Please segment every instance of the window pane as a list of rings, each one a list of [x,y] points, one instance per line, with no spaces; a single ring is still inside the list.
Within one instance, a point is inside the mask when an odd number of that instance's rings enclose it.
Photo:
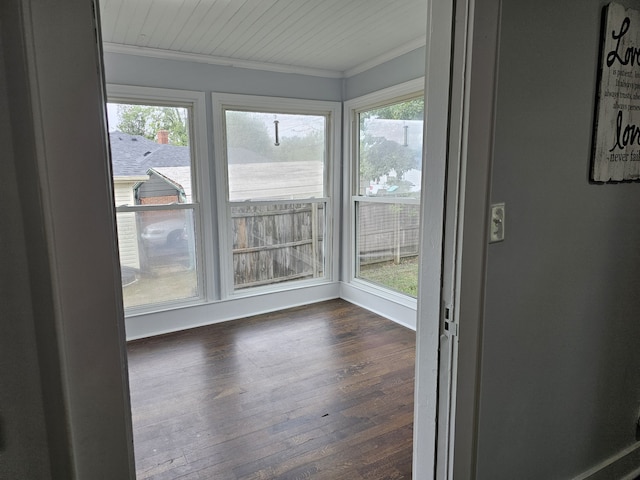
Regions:
[[[153,205],[192,202],[191,155],[189,145],[188,108],[160,106],[122,104],[108,103],[113,176],[116,200],[116,206],[125,205]]]
[[[324,202],[231,206],[233,237],[233,263],[234,285],[237,289],[303,279],[323,277],[324,273],[324,256],[325,206]]]
[[[189,108],[172,106],[107,103],[114,191],[124,302],[125,308],[151,306],[199,297],[194,220],[194,208],[182,209],[162,209],[157,206],[194,203],[191,150],[189,146]],[[136,206],[136,211],[126,211],[123,206]]]
[[[118,237],[122,272],[123,295],[125,308],[149,305],[198,297],[198,286],[195,249],[194,217],[192,208],[179,210],[155,210],[139,212],[117,212]]]
[[[421,97],[391,105],[359,113],[359,182],[357,195],[378,196],[401,196],[419,198],[421,184],[424,101]]]
[[[362,201],[356,202],[357,230],[357,277],[413,297],[417,297],[419,233],[419,204],[394,204]]]
[[[317,198],[324,197],[325,123],[325,116],[281,114],[237,111],[225,110],[229,196],[229,201]]]

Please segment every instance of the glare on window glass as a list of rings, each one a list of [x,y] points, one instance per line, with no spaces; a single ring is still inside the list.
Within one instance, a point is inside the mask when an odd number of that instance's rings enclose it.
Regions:
[[[302,115],[250,112],[227,110],[225,113],[229,195],[229,201],[319,198],[324,196],[325,124],[325,117],[314,115]]]
[[[419,205],[421,185],[424,102],[422,98],[417,98],[359,113],[359,155],[355,170],[357,178],[355,239],[356,261],[356,277],[379,286],[414,297],[417,297],[418,261]]]
[[[326,211],[325,205],[326,119],[323,115],[273,113],[225,110],[228,185],[231,219],[230,231],[232,239],[233,284],[235,290],[324,277],[325,261],[325,233]]]
[[[389,195],[419,198],[420,194],[423,130],[424,100],[420,98],[359,113],[359,195],[378,196]]]

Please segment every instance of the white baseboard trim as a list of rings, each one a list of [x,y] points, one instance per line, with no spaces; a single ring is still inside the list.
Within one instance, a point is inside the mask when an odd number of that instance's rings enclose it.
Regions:
[[[253,296],[241,297],[215,302],[126,317],[126,336],[128,341],[209,325],[298,306],[310,304],[337,298],[342,298],[352,303],[389,319],[412,330],[416,330],[416,309],[411,300],[387,298],[381,297],[379,292],[374,292],[347,283],[332,283],[298,288],[286,291],[265,293]]]
[[[339,298],[339,283],[331,283],[298,288],[286,291],[268,293],[191,306],[182,308],[138,315],[126,318],[126,336],[128,341],[209,325],[298,306],[310,304],[332,299]]]
[[[350,283],[340,283],[340,298],[380,315],[415,331],[417,322],[417,310],[412,301],[406,301],[402,303],[391,298],[382,297],[379,292],[375,293]]]
[[[640,441],[621,451],[576,477],[572,480],[609,480],[613,479],[628,480],[635,480],[640,474]]]

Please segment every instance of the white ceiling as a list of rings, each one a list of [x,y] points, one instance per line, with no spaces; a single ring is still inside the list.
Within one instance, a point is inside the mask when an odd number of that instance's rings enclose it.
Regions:
[[[184,58],[201,62],[334,77],[351,76],[375,65],[424,45],[426,29],[426,0],[101,0],[102,35],[106,51],[133,53],[165,58]]]

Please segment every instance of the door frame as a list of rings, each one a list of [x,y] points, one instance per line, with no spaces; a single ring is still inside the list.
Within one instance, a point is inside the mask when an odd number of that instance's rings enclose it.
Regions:
[[[103,65],[97,0],[3,0],[0,4],[0,18],[4,64],[0,64],[0,82],[6,82],[13,152],[7,160],[16,165],[17,203],[10,207],[22,209],[24,221],[23,230],[27,268],[23,275],[29,281],[31,302],[23,307],[33,318],[32,331],[38,363],[30,366],[40,378],[40,391],[25,399],[28,408],[37,409],[40,399],[47,443],[35,445],[31,461],[39,462],[49,478],[104,478],[135,479],[135,474],[120,269],[117,255],[115,218],[107,139]],[[100,441],[86,441],[99,435]]]
[[[460,200],[456,244],[455,289],[455,310],[460,328],[458,342],[456,385],[453,401],[455,412],[449,423],[449,429],[452,433],[451,444],[455,457],[448,459],[451,466],[449,478],[476,478],[477,436],[480,388],[480,368],[482,360],[482,330],[484,315],[484,303],[493,151],[495,106],[498,77],[498,61],[500,30],[501,0],[469,0],[464,75],[463,133],[461,140]]]
[[[450,94],[453,37],[454,29],[454,9],[453,2],[437,0],[427,0],[427,34],[425,68],[425,109],[421,215],[420,263],[416,329],[416,362],[414,412],[413,479],[434,478],[437,463],[442,455],[439,439],[443,434],[437,430],[439,410],[438,394],[440,380],[450,377],[447,373],[439,371],[439,354],[443,296],[444,250],[445,211],[448,202],[446,186],[447,181],[450,103]]]
[[[423,193],[420,286],[417,321],[413,478],[475,478],[475,472],[481,350],[493,138],[493,133],[501,0],[461,0],[454,2],[428,0],[425,107],[425,151]],[[441,95],[442,85],[449,85],[449,96]],[[445,331],[445,311],[452,325]]]

